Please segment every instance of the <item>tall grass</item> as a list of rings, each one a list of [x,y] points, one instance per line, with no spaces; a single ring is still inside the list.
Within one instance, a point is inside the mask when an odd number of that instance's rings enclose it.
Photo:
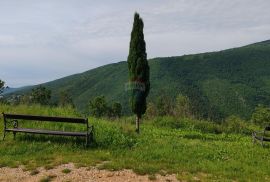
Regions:
[[[212,121],[200,120],[189,118],[178,118],[171,116],[165,116],[161,117],[157,117],[153,118],[148,122],[155,126],[173,129],[181,129],[194,130],[206,133],[212,133],[217,134],[228,133],[226,134],[232,133],[236,133],[248,135],[251,135],[252,131],[260,129],[260,127],[253,124],[247,121],[245,121],[235,116],[232,116],[226,119],[225,121],[218,123]]]
[[[73,108],[71,106],[63,107],[43,106],[41,105],[15,105],[17,106],[12,105],[0,104],[0,112],[3,113],[3,112],[5,113],[24,114],[41,115],[52,116],[80,116],[80,114]]]

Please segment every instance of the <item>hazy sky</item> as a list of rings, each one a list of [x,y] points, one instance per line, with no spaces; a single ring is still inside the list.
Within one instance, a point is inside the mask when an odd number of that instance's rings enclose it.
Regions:
[[[106,64],[126,60],[128,53],[129,42],[134,12],[139,12],[144,21],[145,27],[144,31],[147,48],[148,58],[167,56],[172,56],[218,50],[240,46],[259,41],[270,39],[270,0],[264,0],[146,0],[66,0],[0,0],[0,79],[5,80],[8,86],[15,87],[41,83],[84,71]]]

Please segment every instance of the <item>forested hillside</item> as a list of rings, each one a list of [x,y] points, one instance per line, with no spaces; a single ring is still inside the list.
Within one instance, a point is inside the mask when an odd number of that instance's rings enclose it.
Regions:
[[[192,109],[193,113],[200,117],[216,119],[224,118],[230,115],[237,115],[247,118],[258,104],[270,105],[270,40],[258,43],[246,46],[217,52],[190,55],[186,55],[177,57],[157,58],[149,60],[151,75],[150,74],[151,89],[148,101],[156,103],[158,96],[167,96],[173,100],[180,93],[189,97],[191,101]],[[43,84],[48,88],[52,90],[53,100],[57,100],[61,91],[66,91],[71,95],[76,106],[82,111],[87,111],[89,100],[94,97],[101,95],[112,101],[118,101],[123,105],[124,113],[129,113],[128,98],[128,94],[125,90],[125,84],[128,79],[128,73],[126,61],[104,66],[79,74],[73,75]]]

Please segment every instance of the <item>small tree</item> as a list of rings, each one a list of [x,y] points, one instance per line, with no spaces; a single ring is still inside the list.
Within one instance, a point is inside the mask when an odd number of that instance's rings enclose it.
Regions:
[[[50,103],[51,95],[51,91],[45,87],[41,85],[39,87],[32,89],[31,98],[31,99],[33,103],[38,103],[42,105],[46,105]]]
[[[175,110],[175,115],[183,117],[187,117],[192,115],[191,114],[190,102],[188,97],[181,94],[179,94],[176,99]]]
[[[269,125],[270,123],[270,108],[268,107],[262,106],[264,105],[260,105],[256,107],[254,112],[253,112],[251,120],[256,124],[262,126]]]
[[[3,92],[5,82],[0,79],[0,94],[4,93]]]
[[[122,109],[122,107],[120,103],[117,102],[113,103],[110,107],[107,103],[105,96],[102,95],[102,96],[95,97],[93,100],[91,100],[89,104],[90,114],[96,117],[113,117],[111,118],[121,117]]]
[[[19,103],[22,104],[28,105],[31,104],[32,100],[31,102],[31,96],[28,94],[24,94],[26,95],[22,95],[19,100]]]
[[[224,125],[226,126],[227,132],[244,133],[245,131],[246,126],[246,122],[239,117],[239,116],[232,115],[228,117],[225,120]]]
[[[159,94],[158,98],[157,96],[157,101],[156,105],[157,109],[157,114],[160,116],[168,115],[172,115],[173,108],[173,106],[174,108],[173,103],[171,99],[166,93],[166,91],[162,90]]]
[[[112,115],[113,117],[117,117],[120,118],[122,113],[122,107],[120,103],[116,102],[114,104],[113,102],[111,109]]]
[[[165,97],[159,96],[157,99],[157,114],[160,116],[168,115],[169,114],[170,106],[169,102],[168,101]]]
[[[91,116],[92,115],[96,117],[101,117],[107,115],[107,111],[108,109],[107,104],[105,98],[105,96],[99,96],[90,101],[89,106]]]
[[[65,106],[69,105],[73,107],[74,107],[74,105],[73,101],[71,97],[67,92],[68,91],[62,91],[60,94],[59,101],[59,105],[61,106]]]
[[[146,112],[147,117],[150,118],[157,116],[157,108],[155,104],[151,102],[149,103],[148,104]]]
[[[149,73],[149,68],[147,59],[146,48],[144,39],[143,28],[144,26],[143,21],[140,17],[138,13],[135,13],[134,17],[133,28],[131,33],[131,37],[129,51],[128,59],[129,81],[132,85],[130,102],[132,111],[136,114],[136,130],[139,134],[139,127],[141,116],[145,113],[146,109],[146,97],[148,96],[150,88]]]

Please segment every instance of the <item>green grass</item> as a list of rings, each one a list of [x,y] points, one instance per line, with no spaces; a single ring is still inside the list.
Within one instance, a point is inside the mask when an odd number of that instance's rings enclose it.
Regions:
[[[88,148],[84,148],[84,140],[80,140],[75,138],[65,137],[45,136],[18,134],[14,141],[12,134],[8,134],[5,140],[0,142],[0,166],[16,167],[23,164],[27,170],[33,170],[41,166],[49,168],[62,164],[72,162],[79,166],[100,166],[104,169],[112,170],[131,169],[140,174],[147,174],[151,177],[158,173],[162,175],[173,173],[180,179],[189,181],[199,179],[203,181],[230,181],[234,180],[241,181],[270,181],[270,175],[269,166],[270,164],[269,145],[262,147],[258,144],[253,145],[248,126],[245,132],[234,132],[223,127],[226,126],[214,124],[210,122],[184,119],[176,119],[169,117],[165,117],[148,120],[144,120],[141,129],[141,134],[137,135],[134,131],[133,118],[125,118],[115,121],[110,121],[103,119],[88,118],[93,123],[95,128],[95,142]],[[34,114],[39,114],[61,116],[77,116],[76,112],[63,108],[55,108],[36,106],[29,107],[25,106],[10,106],[0,105],[0,111]],[[70,130],[84,130],[82,126],[77,125],[69,127]],[[3,122],[1,118],[0,135],[3,135]],[[50,128],[50,122],[41,126]],[[36,127],[37,123],[32,123],[31,126]],[[179,123],[173,126],[173,122]],[[65,127],[65,125],[59,125],[59,127]]]
[[[71,170],[67,168],[65,169],[63,169],[62,172],[63,173],[67,174],[71,172]]]

